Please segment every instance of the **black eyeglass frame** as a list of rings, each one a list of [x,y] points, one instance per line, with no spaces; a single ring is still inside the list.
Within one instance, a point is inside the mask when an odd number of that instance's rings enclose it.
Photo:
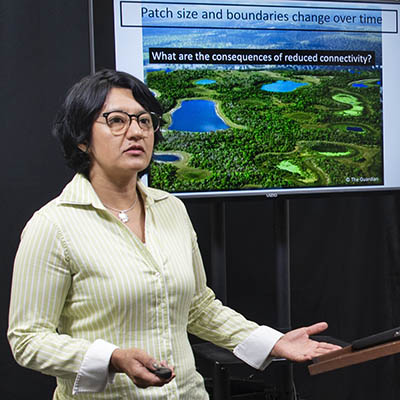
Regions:
[[[108,122],[108,116],[113,113],[122,113],[128,116],[129,118],[129,123],[124,131],[121,131],[121,135],[122,134],[126,133],[131,125],[133,116],[135,118],[141,129],[139,122],[139,117],[144,114],[150,114],[153,126],[153,131],[155,132],[160,128],[161,118],[157,113],[152,112],[144,111],[138,114],[130,114],[125,111],[121,110],[111,110],[113,111],[106,112],[102,114],[106,121],[107,126],[111,129]],[[157,124],[153,124],[156,120]]]

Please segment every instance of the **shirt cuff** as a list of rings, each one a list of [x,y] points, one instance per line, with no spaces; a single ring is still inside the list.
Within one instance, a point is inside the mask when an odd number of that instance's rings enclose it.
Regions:
[[[75,380],[72,393],[74,395],[84,392],[99,392],[103,391],[108,383],[112,383],[115,375],[115,373],[109,373],[109,364],[112,353],[118,347],[101,339],[99,339],[91,344],[85,355]]]
[[[273,358],[269,356],[275,344],[284,335],[280,332],[267,326],[260,326],[254,331],[243,341],[234,348],[233,353],[240,359],[256,369],[263,370],[270,364]]]

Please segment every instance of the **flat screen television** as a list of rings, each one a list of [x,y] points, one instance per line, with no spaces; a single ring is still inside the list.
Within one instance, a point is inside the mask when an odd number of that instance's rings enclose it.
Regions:
[[[110,51],[115,57],[115,68],[131,73],[146,82],[163,107],[163,141],[158,145],[146,180],[152,186],[186,197],[244,196],[261,195],[272,197],[289,195],[399,190],[400,186],[400,75],[400,39],[398,23],[400,2],[270,0],[138,1],[114,0],[111,10],[114,20],[114,49],[108,49],[96,40],[96,32],[106,28],[94,20],[96,52]]]

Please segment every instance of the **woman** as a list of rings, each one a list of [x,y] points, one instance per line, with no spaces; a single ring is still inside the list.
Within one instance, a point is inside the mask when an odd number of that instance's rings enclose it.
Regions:
[[[68,165],[77,173],[58,197],[36,212],[25,228],[15,260],[8,335],[15,359],[22,365],[57,377],[57,386],[53,399],[72,399],[74,395],[82,399],[208,399],[202,378],[196,371],[187,332],[234,351],[237,356],[256,368],[264,369],[274,355],[298,361],[306,360],[337,348],[329,344],[313,342],[308,336],[322,331],[327,325],[322,323],[290,332],[285,335],[265,326],[261,327],[221,304],[206,285],[206,280],[195,233],[182,202],[167,193],[144,186],[138,178],[149,165],[155,144],[160,138],[160,105],[143,83],[126,73],[106,70],[83,79],[71,89],[57,117],[54,130],[62,145]],[[160,377],[154,372],[159,365],[172,370],[169,377]]]

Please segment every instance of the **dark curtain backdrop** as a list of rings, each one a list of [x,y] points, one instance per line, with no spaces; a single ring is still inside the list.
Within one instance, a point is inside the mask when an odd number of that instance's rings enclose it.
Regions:
[[[0,295],[0,321],[1,325],[0,348],[0,396],[4,400],[50,399],[54,384],[53,378],[19,367],[12,358],[6,338],[9,299],[13,260],[22,228],[35,210],[58,194],[72,175],[64,165],[58,145],[50,133],[52,119],[67,89],[77,80],[90,72],[88,17],[87,1],[82,0],[0,0],[0,78],[1,82],[0,105],[2,143],[1,150],[1,175],[3,186],[0,204],[4,216],[1,225],[1,248],[3,267]],[[400,325],[400,280],[399,215],[400,193],[289,199],[290,233],[292,327],[296,327],[322,320],[329,321],[328,334],[347,341]],[[257,322],[277,326],[274,232],[274,199],[226,199],[227,303]],[[296,388],[302,399],[322,400],[398,399],[400,395],[398,367],[400,355],[386,358],[314,377],[309,376],[305,365],[296,365],[294,370]],[[207,201],[185,200],[197,232],[207,272],[210,277],[214,266],[210,266],[210,207]]]

